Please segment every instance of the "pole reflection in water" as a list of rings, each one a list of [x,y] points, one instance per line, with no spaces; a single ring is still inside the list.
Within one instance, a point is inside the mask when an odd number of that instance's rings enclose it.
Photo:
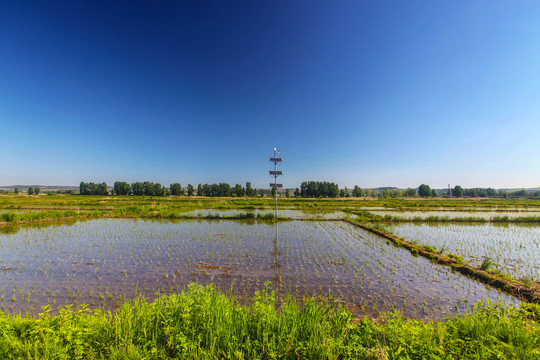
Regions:
[[[278,225],[278,221],[275,221],[275,235],[273,243],[274,248],[272,253],[274,258],[274,262],[273,262],[272,266],[275,270],[275,274],[273,278],[275,284],[275,288],[277,291],[281,291],[281,270],[280,270],[282,266],[280,262],[280,257],[282,253],[279,246]]]

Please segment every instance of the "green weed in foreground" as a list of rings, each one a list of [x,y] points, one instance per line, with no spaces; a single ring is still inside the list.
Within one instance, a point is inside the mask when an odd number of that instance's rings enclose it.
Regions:
[[[234,296],[224,294],[211,287],[192,284],[182,293],[159,298],[153,303],[135,299],[124,304],[116,315],[96,311],[64,309],[56,316],[50,316],[47,310],[35,319],[0,315],[0,359],[94,359],[98,358],[119,359],[166,359],[173,358],[198,359],[202,358],[221,359],[339,359],[350,358],[397,359],[405,358],[418,359],[433,358],[437,359],[536,358],[540,357],[540,326],[538,322],[539,306],[529,304],[520,311],[500,305],[480,304],[469,314],[439,322],[424,322],[404,319],[397,313],[388,315],[383,323],[366,319],[356,321],[348,310],[335,304],[329,299],[308,299],[301,305],[298,299],[288,296],[278,302],[275,295],[269,288],[257,293],[242,307]]]

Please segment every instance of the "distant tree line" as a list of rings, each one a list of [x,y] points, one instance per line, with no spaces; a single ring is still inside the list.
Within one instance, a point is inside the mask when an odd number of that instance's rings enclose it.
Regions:
[[[71,189],[66,189],[68,190],[57,190],[56,193],[59,194],[67,195],[71,195],[75,194],[75,191]]]
[[[159,183],[145,181],[143,182],[135,182],[131,184],[124,182],[115,182],[114,184],[113,191],[114,195],[156,196],[160,196],[171,195],[171,190],[175,191],[175,195],[180,195],[179,193],[177,194],[178,188],[182,189],[180,184],[171,184],[171,188],[167,188],[163,186]]]
[[[89,183],[81,182],[79,188],[79,193],[82,195],[108,195],[107,185],[105,182],[101,183],[95,183],[91,182]]]
[[[300,196],[304,198],[323,197],[327,197],[334,198],[339,196],[340,194],[339,186],[335,183],[323,181],[305,181],[301,183],[300,190]]]
[[[217,184],[202,184],[204,185],[199,184],[197,194],[198,196],[217,197],[228,197],[232,195],[232,191],[230,185],[226,183],[221,183]]]
[[[364,192],[359,186],[355,185],[352,192],[352,196],[355,197],[364,197]]]
[[[384,188],[380,189],[362,189],[356,184],[351,191],[347,187],[340,189],[336,183],[325,182],[307,181],[302,183],[301,188],[296,188],[293,195],[296,197],[366,197],[395,198],[406,196],[407,197],[413,197],[417,196],[417,189],[407,189],[403,191],[399,189]]]
[[[177,196],[185,195],[190,196],[195,196],[195,189],[192,184],[188,184],[185,190],[180,183],[172,183],[168,189],[159,183],[155,183],[147,181],[143,182],[135,182],[131,184],[126,182],[116,181],[111,192],[112,195],[157,196],[166,196],[170,195]],[[247,182],[245,188],[238,184],[233,187],[226,183],[212,184],[199,184],[196,195],[200,196],[219,197],[226,197],[235,196],[239,197],[246,196],[253,197],[257,196],[257,191],[252,187],[250,182]],[[79,188],[79,194],[84,195],[107,195],[109,194],[106,182],[98,184],[92,183],[81,182]]]
[[[32,194],[39,195],[40,191],[40,188],[38,187],[29,187],[27,191],[28,196],[29,195],[34,195]]]
[[[252,197],[258,196],[256,190],[252,187],[250,182],[246,182],[245,189],[241,184],[237,184],[233,187],[226,183],[212,184],[198,184],[197,192],[197,196],[218,197],[241,197],[245,196]]]
[[[180,183],[173,183],[171,184],[170,185],[170,194],[174,196],[180,196],[185,194],[184,190],[181,185]]]
[[[500,189],[501,190],[496,190],[490,187],[488,188],[467,188],[465,189],[459,185],[457,185],[450,189],[450,192],[446,191],[442,193],[438,194],[434,189],[430,189],[429,185],[422,184],[418,189],[418,195],[425,197],[442,195],[443,196],[450,196],[459,198],[462,197],[476,197],[485,198],[489,197],[493,198],[497,197],[501,198],[516,197],[540,197],[540,190],[533,193],[528,192],[525,190],[521,190],[510,192]]]
[[[350,190],[346,187],[342,189],[335,183],[324,181],[304,181],[299,188],[294,189],[294,196],[307,198],[322,197],[334,198],[339,197],[362,197],[367,196],[385,198],[414,197],[418,196],[425,197],[447,196],[458,197],[499,197],[503,198],[514,197],[540,197],[540,190],[533,193],[526,190],[511,191],[497,190],[490,188],[473,188],[465,189],[458,185],[454,186],[449,192],[445,190],[437,192],[428,185],[422,183],[417,189],[411,188],[404,190],[393,188],[363,189],[356,185]],[[232,197],[251,197],[264,196],[265,192],[263,189],[255,190],[248,181],[244,187],[237,183],[234,187],[226,183],[210,184],[198,184],[197,190],[189,183],[185,189],[180,183],[172,183],[168,189],[160,184],[147,181],[130,183],[117,181],[111,191],[111,195],[158,196],[181,196]],[[79,193],[83,195],[109,195],[107,183],[80,182]],[[29,187],[27,191],[28,195],[39,194],[40,187]],[[58,190],[58,194],[72,194],[73,190]],[[285,189],[285,196],[290,197],[289,189]],[[15,189],[16,194],[19,189]],[[275,191],[271,191],[272,196]]]
[[[458,185],[451,189],[451,195],[455,197],[497,197],[501,198],[516,197],[540,197],[540,190],[533,193],[529,192],[526,190],[508,191],[500,189],[501,190],[496,190],[492,188],[474,188],[464,189]]]

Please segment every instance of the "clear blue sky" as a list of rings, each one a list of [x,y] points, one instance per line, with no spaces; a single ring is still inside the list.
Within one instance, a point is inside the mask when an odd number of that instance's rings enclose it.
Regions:
[[[0,184],[76,185],[81,181],[155,181],[163,184],[228,182],[232,184],[250,181],[257,187],[268,187],[269,158],[275,145],[282,150],[284,176],[280,179],[286,187],[296,187],[304,180],[330,180],[341,185],[418,187],[422,182],[436,188],[459,184],[465,187],[540,187],[540,1],[302,1],[162,1],[158,2],[74,1],[1,1],[0,9]]]

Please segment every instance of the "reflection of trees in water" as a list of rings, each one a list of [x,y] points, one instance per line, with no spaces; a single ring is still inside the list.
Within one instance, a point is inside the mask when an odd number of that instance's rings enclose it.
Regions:
[[[38,228],[58,227],[67,225],[70,226],[74,225],[79,222],[87,221],[89,219],[71,219],[67,220],[63,220],[43,221],[38,221],[20,225],[18,224],[11,224],[0,226],[0,234],[4,234],[9,235],[18,233],[21,229],[26,228]]]

